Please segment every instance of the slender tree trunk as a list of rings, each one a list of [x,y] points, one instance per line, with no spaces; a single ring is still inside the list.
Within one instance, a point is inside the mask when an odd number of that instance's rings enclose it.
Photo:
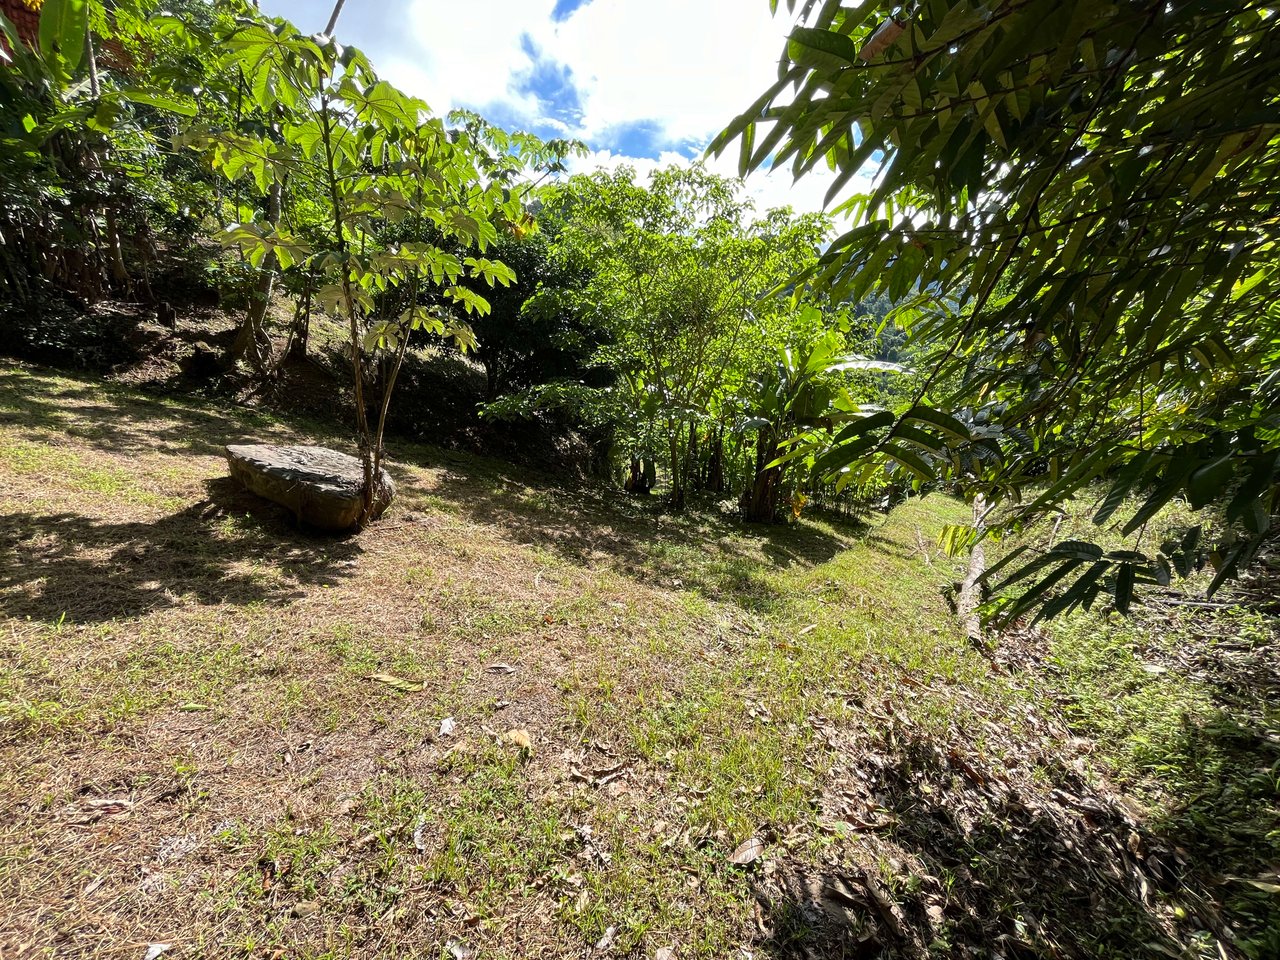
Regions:
[[[106,266],[112,285],[127,295],[132,289],[132,280],[124,261],[120,234],[115,210],[109,202],[104,207],[106,226],[105,244],[106,248]],[[96,55],[91,31],[87,31],[85,38],[85,59],[88,71],[91,97],[96,99],[102,95],[96,61]],[[103,165],[96,149],[91,147],[88,161],[95,170],[101,173]],[[110,148],[104,145],[101,148],[104,152]]]
[[[124,262],[121,238],[115,210],[109,205],[105,208],[106,225],[107,263],[113,284],[118,288],[126,292],[130,291],[132,287],[132,279]]]
[[[492,355],[486,360],[482,360],[486,376],[486,401],[492,401],[497,398],[500,388],[500,378],[499,361],[497,357]]]
[[[777,443],[771,429],[764,428],[758,433],[755,472],[743,503],[743,516],[749,522],[773,523],[777,521],[782,484],[782,466],[766,467],[777,455]]]
[[[720,427],[717,431],[708,469],[707,487],[713,492],[719,494],[724,492],[724,450],[723,427]]]
[[[680,452],[680,425],[672,422],[669,426],[668,433],[669,459],[672,489],[669,498],[670,508],[675,511],[683,510],[685,503],[685,491],[681,475],[682,459]]]
[[[365,396],[365,379],[361,330],[362,317],[356,306],[352,290],[350,273],[344,268],[341,279],[343,308],[348,321],[349,355],[352,371],[356,427],[363,472],[363,506],[358,526],[364,527],[374,516],[385,495],[380,479],[382,457],[370,428]],[[334,162],[332,131],[327,95],[321,93],[321,131],[324,148],[326,178],[338,250],[344,257],[348,249],[344,234],[343,212]]]
[[[299,306],[291,332],[290,342],[285,357],[288,362],[300,362],[305,360],[308,348],[312,295],[312,285],[309,277],[304,289],[302,302]]]
[[[380,468],[380,459],[375,456],[368,420],[364,389],[364,376],[359,319],[351,290],[349,277],[344,271],[342,283],[344,305],[349,319],[350,357],[352,368],[356,425],[363,469],[363,507],[359,523],[361,527],[365,526],[373,515],[377,492],[373,481]]]
[[[84,235],[90,238],[90,243],[78,245],[83,251],[79,259],[79,272],[78,285],[82,296],[94,302],[104,299],[106,294],[106,284],[102,254],[103,241],[92,210],[81,213]]]
[[[981,647],[983,643],[982,625],[978,610],[982,600],[979,581],[986,569],[983,541],[979,540],[970,553],[969,562],[965,577],[960,586],[956,607],[967,636],[972,643]],[[985,532],[986,505],[983,494],[976,494],[973,506],[974,525],[979,534]]]
[[[86,31],[85,57],[89,75],[91,96],[96,100],[101,94],[99,79],[94,48],[91,31]]]
[[[345,4],[345,0],[336,0],[329,19],[324,31],[325,36],[332,37],[340,15]]]
[[[698,449],[696,424],[691,422],[689,426],[687,443],[684,460],[685,466],[685,487],[696,492],[701,489],[701,485],[698,473]]]
[[[140,282],[142,293],[146,301],[150,303],[156,303],[157,299],[150,283],[151,264],[158,254],[150,229],[144,216],[139,230],[133,239],[138,249],[141,263],[141,273]]]
[[[232,346],[231,354],[233,361],[246,360],[257,373],[266,372],[270,357],[270,341],[265,329],[265,320],[274,289],[277,259],[273,249],[267,253],[261,265],[259,279],[251,298],[250,303]],[[274,226],[280,218],[282,196],[282,185],[277,181],[269,188],[267,221]]]

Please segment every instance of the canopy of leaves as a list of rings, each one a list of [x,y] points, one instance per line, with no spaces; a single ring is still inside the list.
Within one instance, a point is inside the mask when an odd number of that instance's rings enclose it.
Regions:
[[[26,44],[12,24],[0,14],[0,285],[9,302],[24,302],[45,291],[97,300],[111,289],[127,294],[132,283],[122,249],[151,246],[150,220],[170,220],[178,210],[199,206],[199,175],[182,182],[168,175],[173,157],[168,143],[178,118],[197,113],[191,91],[208,86],[207,61],[193,56],[182,44],[171,44],[165,24],[174,18],[157,15],[146,0],[122,0],[109,6],[84,0],[50,0],[41,6],[37,42]],[[193,21],[188,35],[208,49],[211,23],[220,17],[229,21],[228,2],[216,8],[191,0],[179,0],[176,6]],[[109,58],[93,52],[106,44],[113,52]]]
[[[1111,485],[1096,519],[1139,537],[1147,519],[1174,496],[1222,510],[1224,536],[1215,544],[1178,543],[1108,554],[1082,547],[1037,560],[1050,571],[1024,597],[1019,612],[1069,583],[1051,613],[1110,594],[1126,608],[1134,582],[1159,582],[1208,558],[1217,566],[1214,587],[1249,563],[1273,526],[1280,461],[1280,215],[1280,38],[1274,9],[1253,2],[1053,0],[924,0],[905,9],[878,1],[849,6],[808,0],[801,6],[774,85],[717,140],[716,150],[738,139],[743,170],[787,162],[801,176],[825,162],[838,173],[830,198],[870,164],[875,170],[874,189],[840,204],[855,220],[808,274],[839,295],[908,298],[895,316],[927,352],[927,372],[916,402],[947,408],[967,424],[973,457],[940,456],[926,448],[923,476],[957,475],[992,501],[1015,502],[1036,484],[1040,494],[1007,515],[1010,525],[1030,521],[1100,478]],[[936,447],[945,436],[900,414],[840,436],[824,465],[830,469],[884,456],[905,440]],[[1141,506],[1118,519],[1116,511],[1130,494],[1141,494]]]
[[[725,404],[784,337],[790,301],[772,294],[795,270],[813,262],[827,223],[822,216],[796,216],[784,208],[755,219],[737,183],[697,167],[655,171],[647,188],[636,183],[632,169],[575,177],[548,197],[547,211],[562,255],[592,263],[595,273],[585,295],[611,336],[596,360],[618,373],[620,405],[626,412],[625,439],[635,452],[666,457],[677,501],[682,493],[689,465],[688,450],[699,428],[725,420]]]
[[[592,361],[607,336],[597,314],[586,305],[583,295],[594,273],[586,259],[566,257],[546,233],[539,231],[523,237],[509,236],[501,239],[491,255],[514,270],[517,280],[509,286],[483,290],[475,280],[465,282],[483,294],[490,304],[490,312],[471,321],[477,337],[476,359],[486,368],[487,400],[554,381],[573,380],[599,387],[610,381]]]

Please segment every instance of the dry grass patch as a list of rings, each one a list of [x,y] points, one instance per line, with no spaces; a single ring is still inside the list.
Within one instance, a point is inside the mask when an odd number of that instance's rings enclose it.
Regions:
[[[911,503],[866,529],[811,520],[780,530],[747,529],[713,512],[674,519],[624,497],[560,486],[503,464],[404,444],[392,452],[402,497],[386,519],[356,537],[315,537],[223,480],[222,444],[247,437],[343,444],[325,429],[291,427],[245,411],[157,399],[20,366],[0,372],[0,770],[0,943],[11,956],[140,957],[150,943],[172,944],[168,957],[651,956],[665,946],[684,957],[927,955],[999,935],[1027,956],[1080,956],[1174,939],[1177,925],[1123,884],[1104,887],[1093,905],[1075,896],[1095,860],[1068,798],[1098,803],[1088,778],[1058,755],[1069,736],[1028,681],[999,675],[962,640],[939,594],[958,571],[928,546],[964,509],[941,498]],[[1018,805],[1037,812],[1022,832],[982,832]],[[1072,933],[1050,939],[1026,920],[1055,912]],[[1012,868],[1038,856],[1053,867],[1050,884]],[[1116,813],[1107,830],[1141,829]]]

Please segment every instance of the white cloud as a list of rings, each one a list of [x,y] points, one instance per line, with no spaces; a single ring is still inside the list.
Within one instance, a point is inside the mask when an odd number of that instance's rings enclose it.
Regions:
[[[673,141],[705,140],[745,107],[768,85],[790,24],[784,14],[774,20],[762,0],[595,0],[577,8],[564,22],[552,21],[554,0],[470,0],[454,4],[433,0],[411,0],[403,17],[405,46],[392,57],[378,57],[379,68],[390,79],[413,89],[440,111],[464,103],[481,105],[503,101],[536,117],[536,100],[516,93],[516,80],[534,65],[521,40],[527,35],[546,56],[571,68],[585,108],[581,134],[590,138],[617,124],[654,120]]]
[[[407,11],[396,13],[403,25],[403,48],[387,58],[373,52],[379,72],[394,84],[427,100],[434,110],[442,113],[463,104],[508,103],[531,119],[537,115],[537,99],[516,95],[513,84],[515,77],[531,68],[533,62],[522,47],[521,38],[526,34],[535,38],[550,26],[554,0],[470,0],[448,3],[437,0],[410,0]]]
[[[785,11],[772,18],[765,0],[589,0],[559,24],[552,19],[556,0],[403,0],[374,6],[376,21],[356,7],[345,12],[338,32],[363,45],[384,77],[424,99],[439,113],[461,105],[501,110],[531,125],[540,122],[564,135],[581,138],[596,148],[587,165],[579,162],[574,169],[590,169],[591,161],[610,167],[626,161],[644,172],[660,162],[685,162],[770,85],[791,21]],[[527,36],[545,59],[570,69],[583,113],[576,127],[547,116],[536,96],[520,92],[521,81],[535,65],[524,42]],[[760,209],[787,204],[801,210],[819,210],[832,175],[822,167],[792,186],[789,172],[755,173],[747,181]],[[632,124],[651,124],[658,148],[668,150],[658,160],[621,157],[611,131]],[[329,0],[267,0],[266,5],[293,14],[316,3],[301,19],[320,22]],[[708,163],[717,173],[736,174],[736,152]],[[855,180],[849,190],[865,188],[867,182]]]
[[[762,215],[767,209],[789,206],[800,212],[823,210],[824,197],[836,175],[821,166],[795,182],[789,169],[755,172],[745,179],[746,194],[754,201],[756,211]],[[596,150],[581,158],[575,158],[571,164],[571,172],[576,173],[600,169],[613,170],[624,165],[635,168],[639,182],[644,182],[655,169],[675,165],[684,166],[694,162],[684,155],[674,152],[663,152],[656,159],[630,157],[608,150]],[[707,158],[706,165],[713,173],[735,178],[738,172],[736,154]],[[869,190],[872,182],[869,171],[866,176],[858,175],[847,186],[841,196]]]
[[[704,142],[752,102],[769,83],[790,25],[783,16],[774,21],[765,3],[752,0],[597,0],[580,8],[548,35],[534,35],[549,53],[570,66],[584,96],[584,133],[589,138],[620,122],[656,120],[673,141],[694,140]]]

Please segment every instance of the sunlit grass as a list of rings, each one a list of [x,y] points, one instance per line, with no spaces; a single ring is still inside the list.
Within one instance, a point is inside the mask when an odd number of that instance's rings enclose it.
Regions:
[[[786,528],[746,527],[714,509],[667,517],[652,503],[559,485],[499,462],[402,443],[395,448],[401,498],[385,520],[354,539],[318,538],[221,487],[220,443],[250,435],[334,443],[266,418],[144,398],[84,381],[19,370],[0,375],[0,407],[23,415],[0,426],[0,508],[24,519],[0,556],[0,813],[0,887],[25,918],[27,936],[46,942],[85,905],[116,912],[115,942],[174,942],[192,953],[326,957],[448,955],[450,942],[488,957],[587,956],[603,941],[614,955],[701,957],[788,955],[831,933],[811,908],[760,901],[784,873],[871,869],[901,902],[923,908],[935,887],[965,905],[934,930],[940,954],[974,937],[972,924],[1013,923],[1028,911],[1017,836],[977,843],[1009,813],[982,793],[972,822],[940,842],[966,863],[935,863],[910,828],[942,829],[946,816],[911,821],[913,804],[941,803],[972,768],[1044,805],[1054,790],[1082,791],[1117,781],[1180,831],[1185,816],[1238,817],[1258,850],[1267,851],[1269,772],[1225,725],[1218,693],[1156,655],[1178,645],[1149,626],[1079,619],[1053,632],[1044,672],[1002,673],[964,639],[941,596],[962,570],[933,546],[942,524],[964,522],[968,508],[936,494],[854,525],[811,515]],[[1111,898],[1117,948],[1093,926],[1073,940],[1115,958],[1150,933]],[[855,785],[893,770],[912,783],[904,805]],[[1230,778],[1238,793],[1179,810],[1174,798],[1204,795],[1206,775]],[[1222,633],[1240,645],[1266,646],[1267,624],[1241,621]],[[1272,729],[1273,711],[1261,707],[1239,725],[1250,735]],[[746,840],[763,845],[759,862],[735,866],[728,858]],[[1063,737],[1060,714],[1092,745],[1083,754]],[[1063,772],[1077,753],[1090,788]],[[513,729],[531,738],[528,751],[508,739]],[[370,677],[398,677],[408,692]],[[867,913],[857,936],[877,928]]]

